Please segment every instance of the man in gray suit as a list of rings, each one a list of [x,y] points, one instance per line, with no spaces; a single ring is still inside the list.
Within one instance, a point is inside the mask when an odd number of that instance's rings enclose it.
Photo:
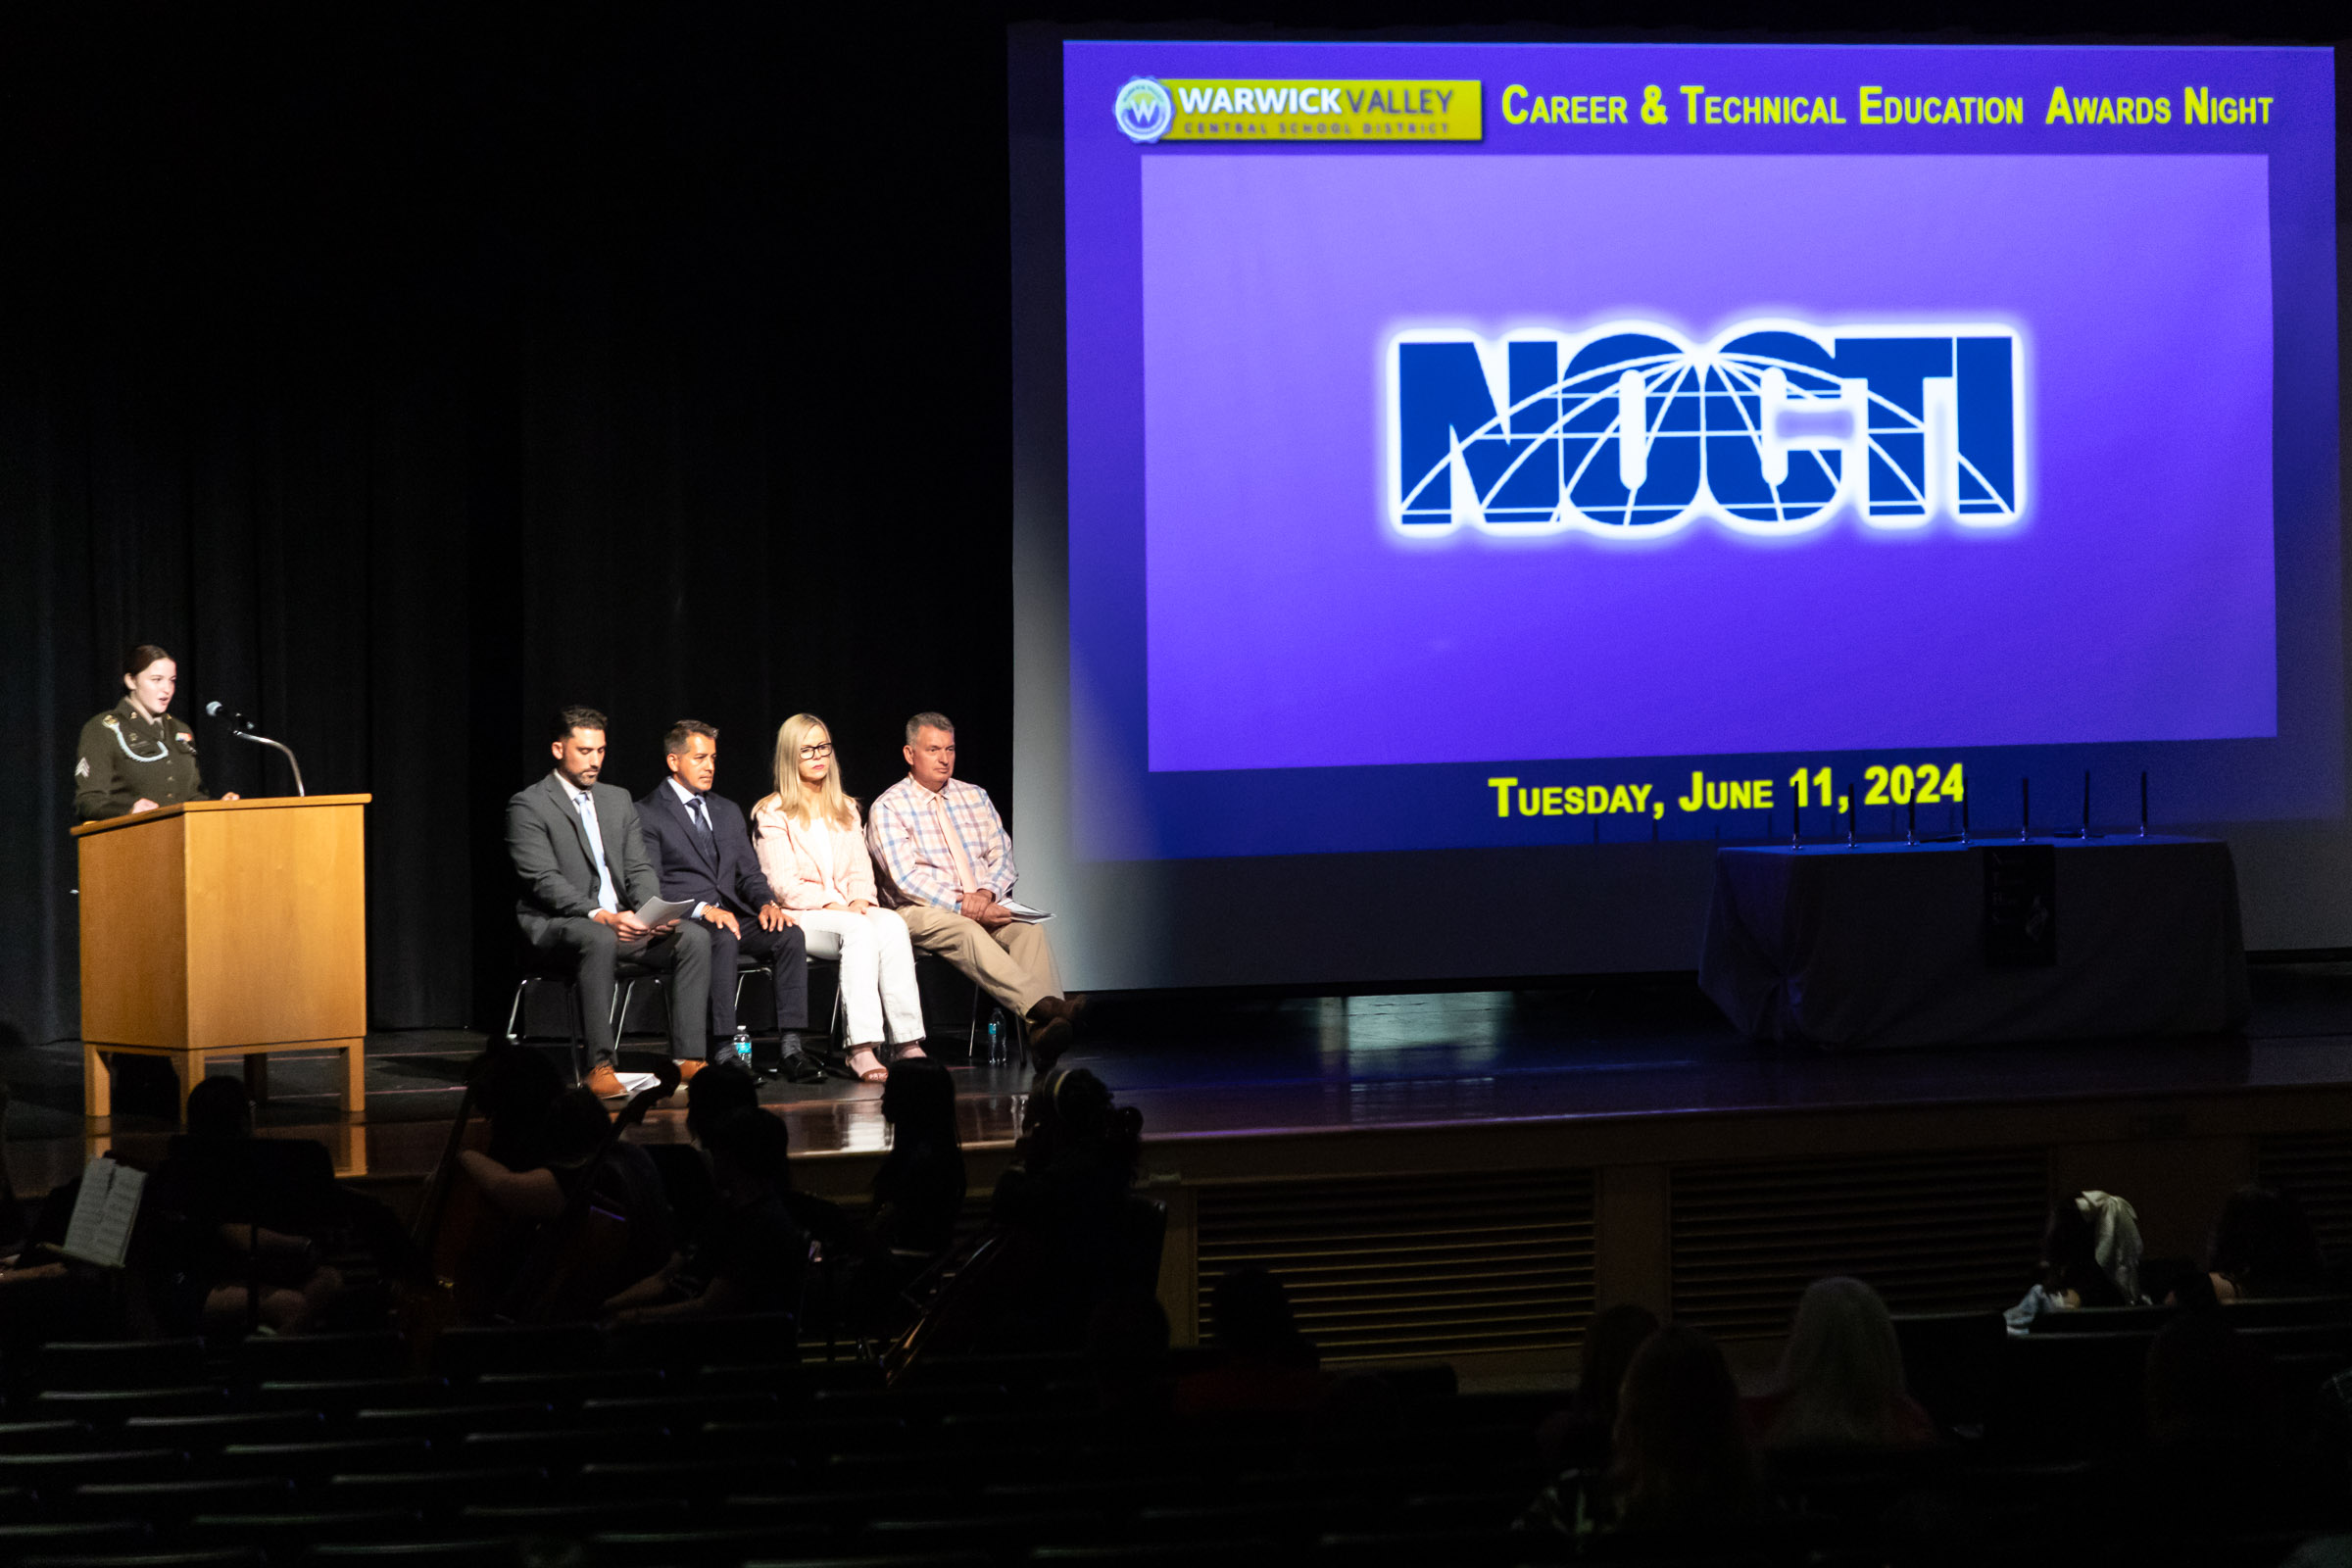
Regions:
[[[583,1020],[593,1065],[586,1084],[604,1099],[625,1097],[614,1067],[616,1044],[612,1014],[616,962],[623,957],[672,971],[668,1010],[672,1052],[687,1079],[701,1068],[706,1052],[711,959],[709,927],[695,920],[649,927],[631,912],[659,895],[658,881],[643,843],[635,806],[625,789],[597,783],[607,750],[605,715],[590,708],[562,709],[551,748],[557,765],[547,777],[515,794],[509,803],[506,841],[522,888],[516,914],[525,937],[541,952],[561,956],[575,966]]]

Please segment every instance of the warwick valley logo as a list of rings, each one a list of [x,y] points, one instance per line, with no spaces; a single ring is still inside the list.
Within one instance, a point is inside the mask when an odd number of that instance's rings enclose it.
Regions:
[[[1492,341],[1462,330],[1404,330],[1388,344],[1388,406],[1390,522],[1403,536],[1446,536],[1463,526],[1500,536],[1578,532],[1621,538],[1671,534],[1702,515],[1741,534],[1793,535],[1820,528],[1847,503],[1872,529],[1918,529],[1941,514],[1974,531],[2013,528],[2027,512],[2025,344],[2016,328],[1998,323],[1813,326],[1796,320],[1760,319],[1739,322],[1702,347],[1652,321],[1615,320],[1577,335],[1528,330]]]
[[[1483,110],[1478,80],[1264,79],[1190,79],[1135,77],[1119,90],[1113,113],[1121,132],[1140,145],[1159,141],[1482,141]]]

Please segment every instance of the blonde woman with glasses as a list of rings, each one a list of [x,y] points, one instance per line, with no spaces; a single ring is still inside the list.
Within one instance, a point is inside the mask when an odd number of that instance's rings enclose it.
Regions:
[[[805,935],[809,957],[837,958],[851,1068],[862,1082],[881,1083],[889,1076],[884,1059],[920,1058],[924,1028],[908,932],[899,915],[877,905],[875,883],[857,803],[843,790],[828,728],[814,715],[800,712],[785,720],[778,732],[774,761],[775,791],[755,806],[751,820],[759,860],[775,896],[795,916]]]

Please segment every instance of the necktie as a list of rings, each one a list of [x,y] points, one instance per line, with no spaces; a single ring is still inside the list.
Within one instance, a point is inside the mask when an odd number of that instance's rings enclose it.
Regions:
[[[713,833],[708,818],[704,800],[699,795],[690,798],[689,805],[695,826],[708,838]]]
[[[605,855],[591,795],[583,790],[575,798],[594,856],[599,877],[599,905],[607,911],[617,910],[617,900]]]
[[[951,815],[946,808],[943,793],[932,796],[933,805],[951,852],[960,892],[976,891],[980,886],[964,851]]]

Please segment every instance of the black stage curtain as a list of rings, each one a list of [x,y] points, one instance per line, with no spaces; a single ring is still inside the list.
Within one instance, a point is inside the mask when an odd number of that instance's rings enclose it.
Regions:
[[[120,650],[149,640],[172,650],[212,790],[287,793],[284,764],[196,714],[218,697],[296,748],[313,793],[368,791],[369,1008],[378,1027],[455,1025],[503,1015],[514,931],[501,835],[505,798],[548,767],[544,725],[559,703],[588,702],[612,715],[611,780],[640,793],[660,779],[659,735],[680,715],[721,726],[720,791],[747,803],[764,790],[776,722],[805,708],[833,723],[852,790],[868,798],[900,773],[899,724],[924,707],[958,718],[963,771],[1009,800],[1010,691],[1001,24],[893,42],[899,63],[979,73],[992,93],[960,135],[874,122],[861,74],[795,45],[786,6],[360,7],[52,6],[0,20],[0,906],[26,915],[0,946],[0,1045],[73,1036],[79,1012],[70,777],[77,726],[120,697]]]

